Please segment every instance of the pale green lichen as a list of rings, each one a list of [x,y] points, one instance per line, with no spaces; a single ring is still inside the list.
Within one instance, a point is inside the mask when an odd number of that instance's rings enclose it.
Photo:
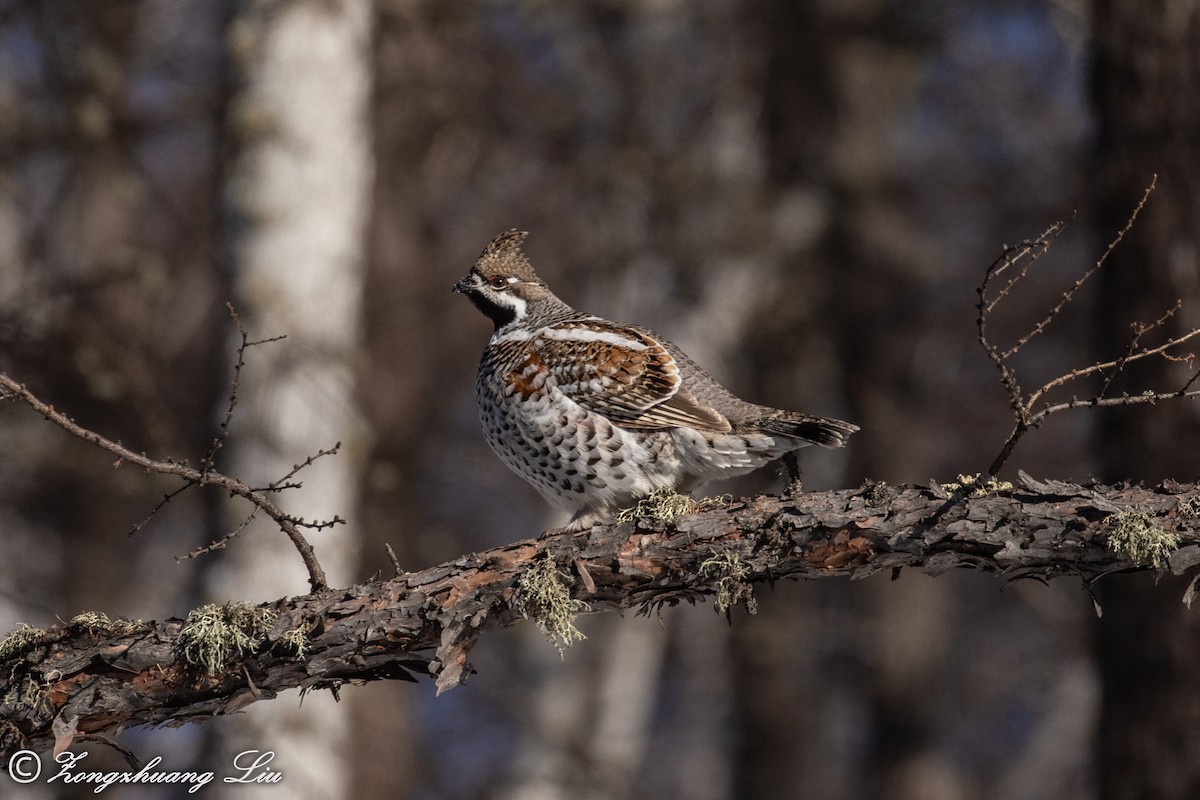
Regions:
[[[45,629],[33,627],[25,623],[20,623],[10,633],[0,640],[0,662],[14,657],[24,655],[37,646],[48,643],[52,637],[51,633]]]
[[[714,607],[718,613],[727,613],[738,601],[744,601],[750,613],[756,613],[756,602],[751,588],[745,579],[751,574],[749,569],[742,561],[737,551],[729,550],[714,554],[699,565],[699,577],[716,581],[716,589]]]
[[[122,635],[131,632],[144,623],[125,620],[113,621],[104,614],[97,612],[85,612],[72,618],[63,628],[41,629],[22,623],[0,641],[0,662],[8,662],[7,677],[0,682],[5,688],[0,700],[3,704],[27,710],[33,714],[52,713],[53,709],[47,704],[46,696],[51,686],[63,677],[57,669],[44,672],[38,669],[37,659],[31,657],[32,651],[39,647],[57,641],[67,633],[81,630]]]
[[[50,687],[54,681],[35,671],[27,671],[19,676],[15,669],[10,675],[8,682],[8,690],[0,701],[5,705],[11,706],[15,709],[23,709],[35,715],[41,711],[52,713],[52,707],[47,704],[46,696]],[[54,674],[60,677],[59,673]]]
[[[937,484],[942,491],[954,498],[971,497],[981,497],[994,492],[1007,491],[1014,489],[1012,482],[1002,481],[991,475],[985,476],[978,473],[972,475],[959,474],[956,481],[944,484]]]
[[[590,611],[590,606],[585,602],[571,597],[570,588],[575,580],[568,574],[560,570],[551,556],[547,554],[520,577],[516,584],[515,607],[523,616],[534,621],[545,636],[559,651],[561,657],[572,644],[587,638],[576,627],[574,623],[578,614]]]
[[[1200,518],[1200,495],[1195,495],[1177,503],[1177,508],[1179,515],[1192,519]]]
[[[91,632],[101,632],[120,636],[130,634],[144,627],[145,623],[140,620],[132,620],[121,618],[114,620],[110,618],[103,612],[84,612],[72,618],[69,622],[69,626],[78,629],[85,629]]]
[[[312,623],[302,623],[296,627],[288,630],[280,638],[280,642],[293,652],[298,659],[304,659],[308,653],[311,641],[310,637],[315,627]]]
[[[264,644],[266,635],[277,614],[271,609],[246,603],[230,603],[225,605],[205,605],[190,612],[178,636],[177,647],[182,658],[210,674],[219,672],[239,658],[255,651]]]
[[[696,499],[684,494],[679,494],[669,489],[659,489],[651,492],[637,501],[634,505],[619,512],[616,518],[617,522],[629,522],[642,517],[647,517],[660,522],[669,523],[681,516],[714,509],[728,504],[731,498],[727,495],[711,498]]]
[[[7,662],[7,677],[0,681],[5,690],[0,702],[15,708],[26,709],[34,715],[49,708],[44,706],[46,694],[52,682],[50,678],[33,668],[28,657],[33,650],[52,641],[56,635],[51,631],[21,623],[0,641],[0,662]],[[55,669],[50,675],[61,676]]]
[[[1148,563],[1159,568],[1180,543],[1180,537],[1163,529],[1155,523],[1154,517],[1145,507],[1135,506],[1113,513],[1105,523],[1105,533],[1109,549],[1122,560],[1134,563]]]

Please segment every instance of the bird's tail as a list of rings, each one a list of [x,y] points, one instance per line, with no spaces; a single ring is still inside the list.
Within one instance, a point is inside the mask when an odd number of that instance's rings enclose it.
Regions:
[[[845,445],[850,435],[859,430],[858,426],[841,420],[820,417],[794,412],[777,412],[756,422],[756,426],[764,431],[802,440],[810,443],[829,448],[835,448]]]

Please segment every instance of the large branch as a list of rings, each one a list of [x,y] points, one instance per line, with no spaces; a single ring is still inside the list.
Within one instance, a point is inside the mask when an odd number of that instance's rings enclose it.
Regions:
[[[857,578],[910,566],[935,575],[956,567],[979,569],[1009,579],[1074,575],[1088,581],[1107,573],[1162,567],[1180,574],[1200,562],[1200,492],[1197,485],[1166,484],[1153,489],[1037,482],[1023,475],[1021,486],[972,495],[973,486],[920,488],[868,484],[858,489],[734,501],[726,507],[662,523],[646,519],[575,534],[557,533],[470,555],[431,568],[340,590],[326,590],[260,607],[230,607],[161,622],[114,623],[95,613],[43,632],[28,629],[0,642],[0,750],[41,749],[131,725],[186,722],[235,711],[287,689],[337,688],[345,683],[435,675],[439,692],[460,684],[470,672],[467,657],[480,634],[529,618],[571,640],[573,611],[653,608],[710,595],[724,608],[740,600],[753,603],[750,584],[788,578]],[[221,623],[238,629],[241,640],[203,638]]]

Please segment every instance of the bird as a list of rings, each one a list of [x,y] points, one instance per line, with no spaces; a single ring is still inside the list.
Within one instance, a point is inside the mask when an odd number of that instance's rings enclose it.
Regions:
[[[522,247],[528,233],[513,229],[496,236],[452,291],[462,294],[495,325],[481,359],[475,384],[484,438],[500,459],[551,503],[573,514],[564,530],[578,532],[605,521],[653,492],[665,490],[685,494],[709,480],[743,475],[804,446],[841,447],[859,427],[846,421],[757,405],[734,396],[665,337],[643,326],[616,323],[575,309],[556,296],[534,270]]]

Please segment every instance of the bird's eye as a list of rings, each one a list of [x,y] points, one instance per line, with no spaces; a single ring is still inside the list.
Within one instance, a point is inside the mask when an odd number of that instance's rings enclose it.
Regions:
[[[489,283],[494,289],[503,289],[508,287],[509,283],[506,277],[497,275],[490,278]]]

